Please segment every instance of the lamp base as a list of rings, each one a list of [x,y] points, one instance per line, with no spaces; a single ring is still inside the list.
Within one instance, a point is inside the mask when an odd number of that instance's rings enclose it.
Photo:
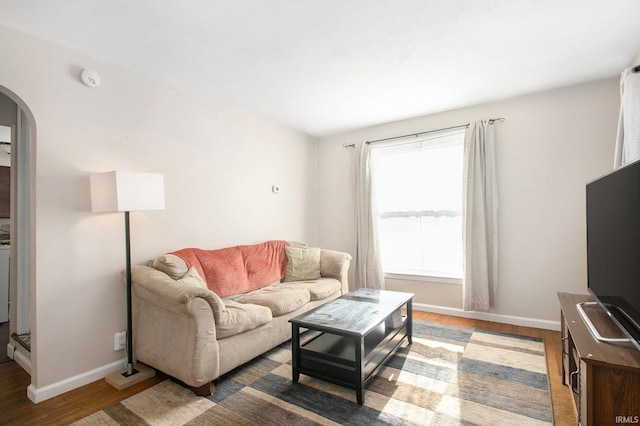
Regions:
[[[116,389],[121,390],[129,387],[155,376],[155,370],[141,363],[137,363],[133,370],[133,374],[127,375],[127,369],[122,371],[105,376],[105,381]]]

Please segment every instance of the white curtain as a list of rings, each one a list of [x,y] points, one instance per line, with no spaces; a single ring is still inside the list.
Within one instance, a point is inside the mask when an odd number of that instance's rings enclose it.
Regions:
[[[360,155],[356,174],[357,216],[355,267],[355,282],[358,287],[385,289],[384,277],[379,254],[379,244],[377,230],[377,219],[373,197],[373,185],[371,171],[371,153],[369,144],[363,143],[360,148]]]
[[[633,72],[635,68],[627,68],[622,72],[620,84],[621,98],[621,106],[616,143],[614,163],[614,169],[634,161],[640,159],[640,72]]]
[[[494,306],[497,283],[498,248],[497,231],[497,211],[498,207],[495,159],[495,141],[494,126],[485,121],[470,123],[465,136],[463,188],[463,265],[464,269],[463,290],[463,310],[488,310]]]

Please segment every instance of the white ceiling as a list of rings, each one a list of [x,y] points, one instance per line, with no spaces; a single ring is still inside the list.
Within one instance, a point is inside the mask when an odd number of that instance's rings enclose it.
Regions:
[[[48,0],[0,0],[0,23],[115,64],[189,92],[246,109],[312,135],[319,136],[547,89],[616,76],[640,53],[640,0]]]

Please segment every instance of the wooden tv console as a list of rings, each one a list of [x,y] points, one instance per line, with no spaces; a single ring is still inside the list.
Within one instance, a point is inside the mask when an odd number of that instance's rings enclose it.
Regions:
[[[564,293],[558,293],[561,306],[561,314],[563,363],[562,367],[563,383],[571,388],[580,426],[593,425],[640,424],[640,350],[628,343],[609,343],[596,340],[580,315],[576,306],[579,302],[592,302],[593,298],[588,295],[579,295]],[[598,306],[585,306],[584,311],[600,334],[606,337],[625,337],[610,317]]]

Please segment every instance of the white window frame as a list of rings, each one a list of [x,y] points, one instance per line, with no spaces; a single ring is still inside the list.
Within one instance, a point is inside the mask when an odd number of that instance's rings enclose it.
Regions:
[[[384,277],[390,279],[411,281],[428,282],[441,284],[462,285],[463,283],[463,277],[453,277],[433,274],[427,275],[418,275],[406,273],[394,273],[390,272],[388,273],[384,273]]]
[[[434,271],[424,271],[424,274],[418,273],[396,271],[392,272],[384,272],[384,277],[391,279],[438,283],[445,284],[462,285],[463,281],[463,272],[461,269],[460,274],[454,274],[438,273]],[[462,138],[461,143],[464,144],[464,138],[465,128],[462,129],[450,130],[439,132],[435,132],[417,139],[413,137],[407,140],[396,141],[389,143],[385,143],[385,146],[392,146],[399,143],[401,144],[423,142],[427,142],[431,140],[436,141],[444,136],[455,135]],[[464,145],[461,146],[464,150]],[[460,160],[462,164],[462,158]],[[462,187],[459,189],[462,191]]]

